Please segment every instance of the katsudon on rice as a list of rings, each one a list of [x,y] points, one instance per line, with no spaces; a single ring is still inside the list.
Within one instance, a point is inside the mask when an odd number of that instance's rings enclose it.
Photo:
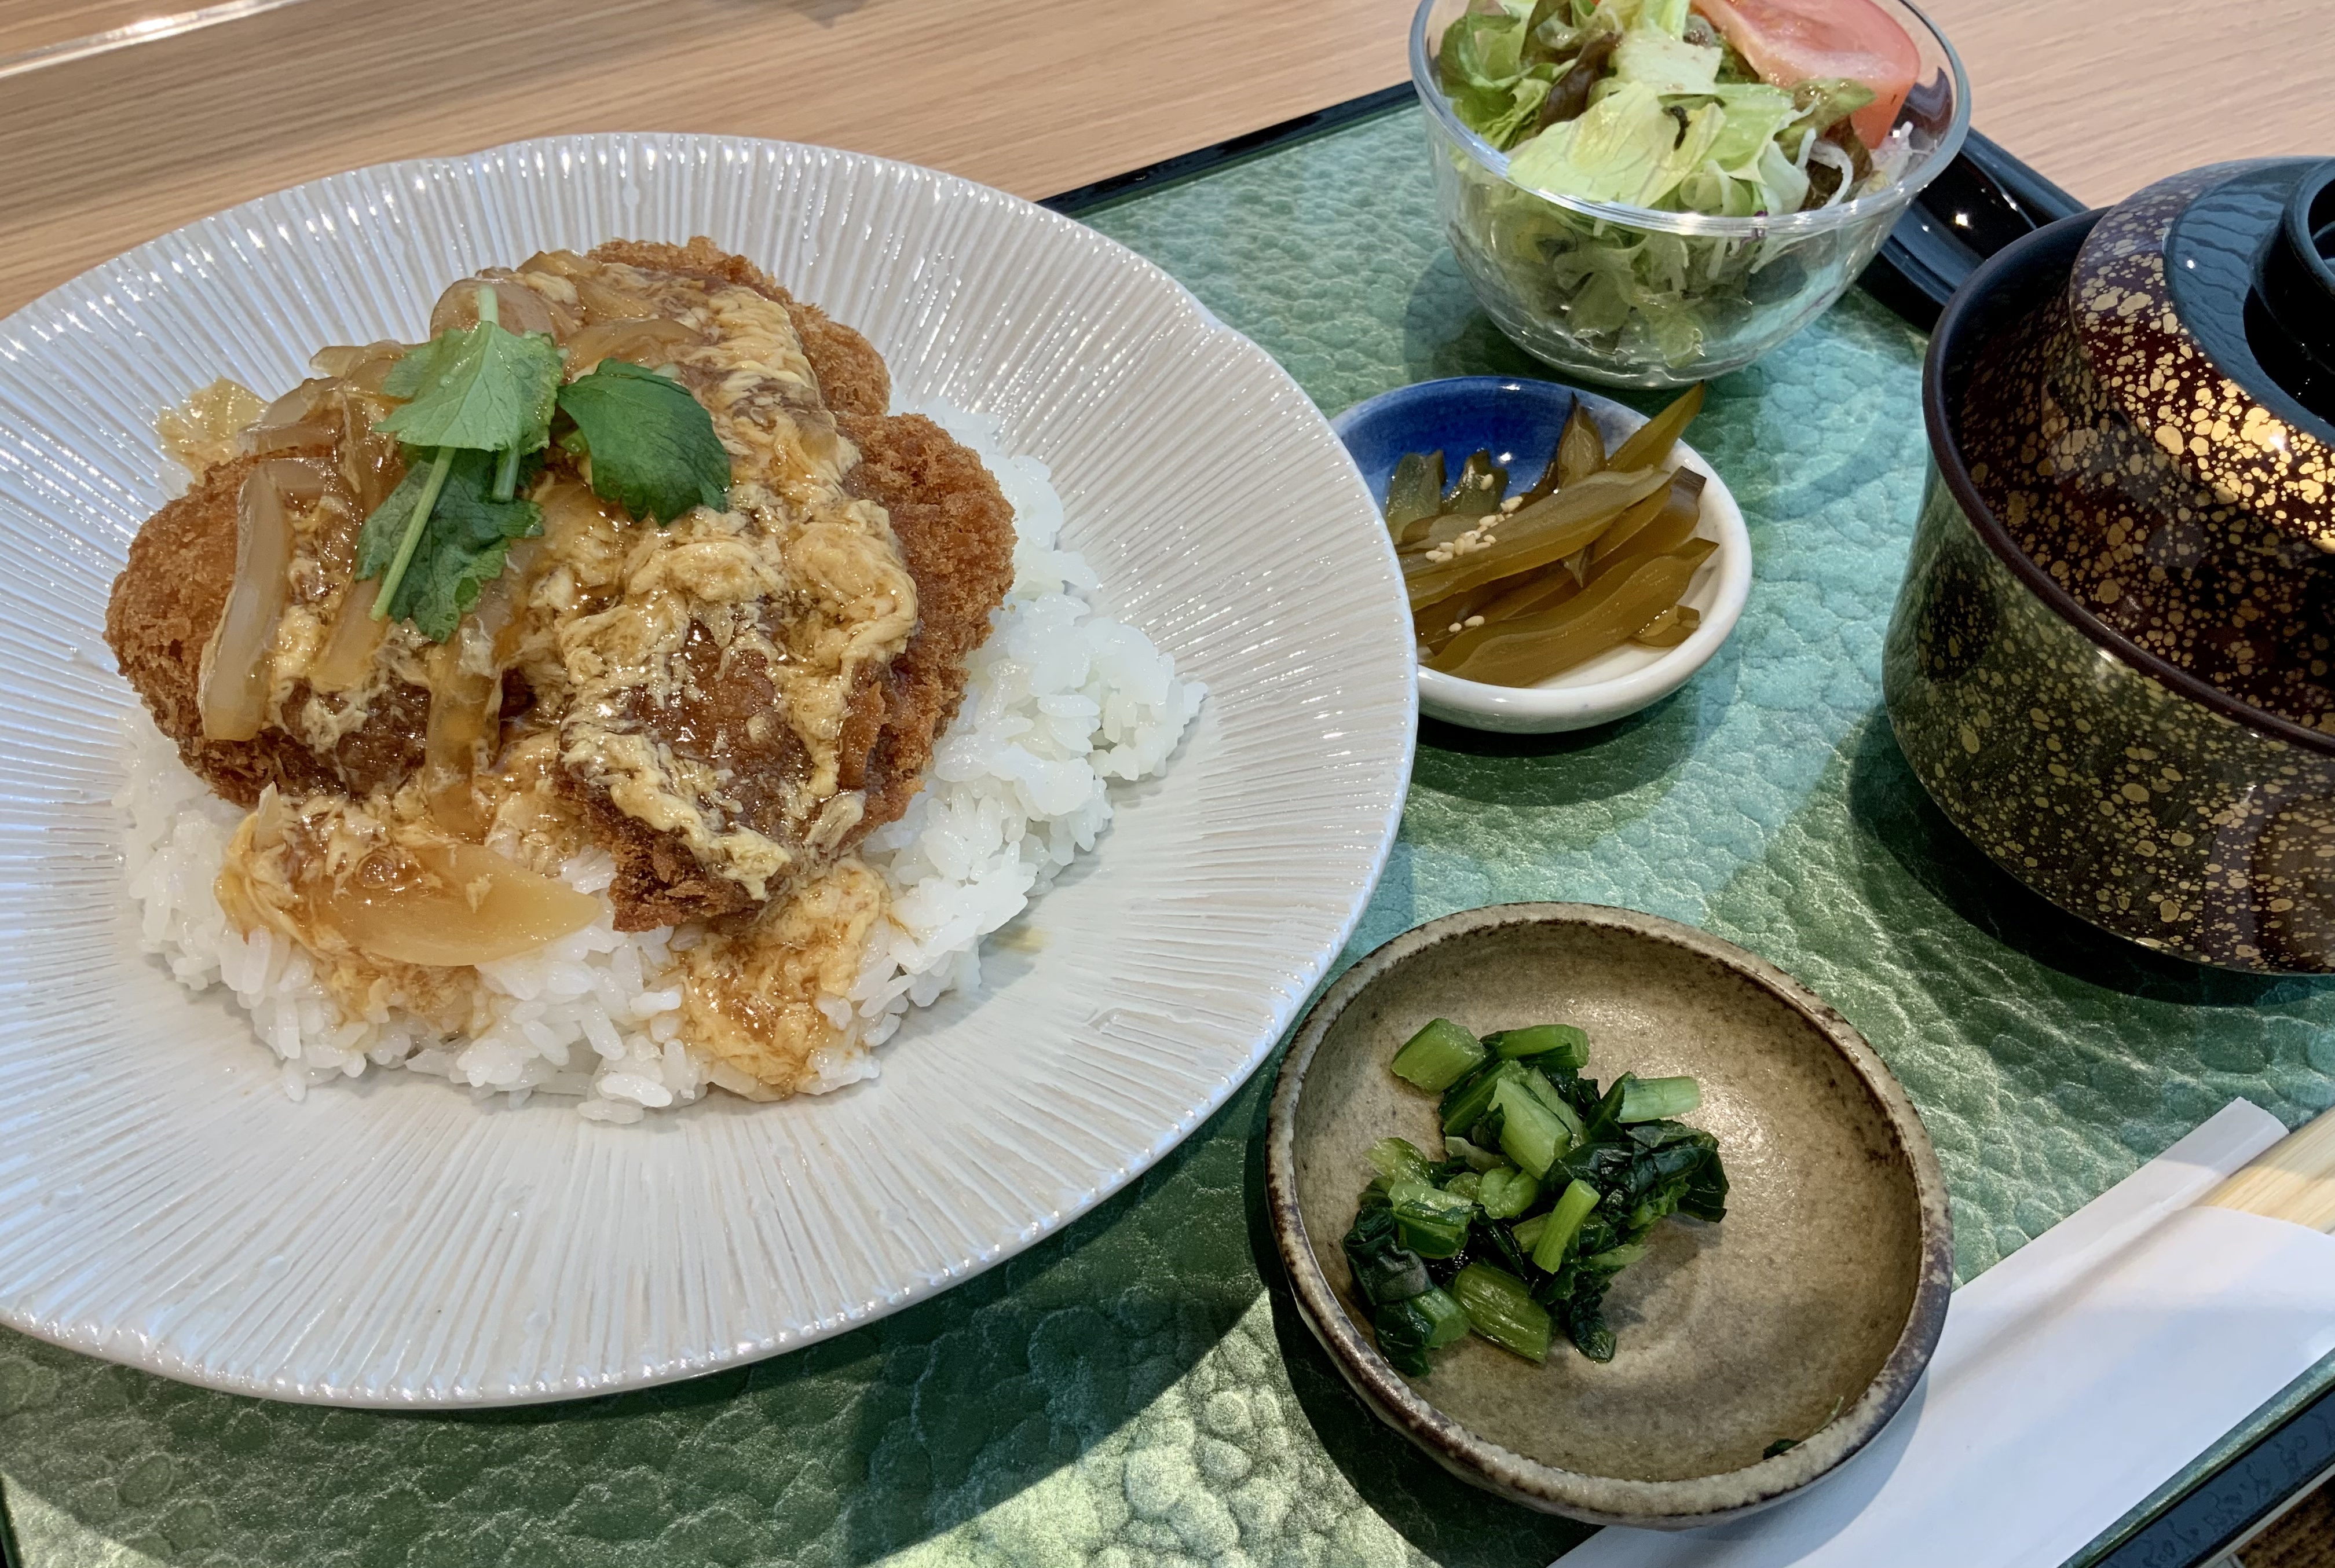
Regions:
[[[862,847],[910,810],[1017,580],[1015,510],[983,458],[929,417],[893,412],[887,365],[867,340],[703,238],[547,252],[452,283],[435,303],[429,339],[324,348],[311,378],[269,402],[223,382],[173,411],[164,431],[194,478],[137,536],[111,596],[105,635],[156,730],[218,802],[216,896],[229,982],[299,980],[293,1034],[329,1063],[451,1061],[478,1040],[534,1040],[524,1071],[473,1051],[473,1089],[565,1089],[627,1119],[711,1084],[759,1099],[834,1086],[855,1031],[851,1000],[895,919],[901,886]],[[1199,700],[1169,675],[1144,716],[1182,729]],[[1100,702],[1055,692],[1047,712],[1091,715],[1091,758],[1104,756]],[[562,998],[559,965],[630,977]],[[1147,769],[1165,760],[1156,722],[1139,748]],[[1029,603],[1068,591],[1057,566]],[[559,1033],[589,1046],[579,1078]]]

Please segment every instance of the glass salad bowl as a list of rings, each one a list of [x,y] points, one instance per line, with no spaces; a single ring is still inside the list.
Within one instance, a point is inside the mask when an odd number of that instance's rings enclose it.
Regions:
[[[1773,215],[1726,216],[1590,199],[1533,187],[1536,159],[1503,152],[1464,120],[1439,78],[1437,53],[1447,30],[1471,12],[1470,0],[1423,0],[1414,20],[1410,47],[1414,85],[1422,102],[1439,211],[1460,266],[1485,308],[1506,334],[1541,360],[1579,376],[1625,386],[1669,387],[1707,379],[1750,363],[1821,313],[1855,281],[1913,198],[1953,160],[1970,123],[1968,80],[1951,45],[1918,10],[1900,0],[1850,0],[1894,20],[1911,40],[1919,66],[1885,139],[1874,149],[1884,179],[1868,178],[1827,205]]]

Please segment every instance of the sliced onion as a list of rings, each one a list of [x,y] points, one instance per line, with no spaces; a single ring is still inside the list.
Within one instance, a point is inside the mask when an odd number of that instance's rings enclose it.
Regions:
[[[287,505],[312,506],[323,497],[332,481],[328,471],[312,461],[291,459],[274,459],[263,464],[280,498]]]
[[[483,838],[489,825],[480,812],[471,785],[497,728],[500,677],[463,669],[462,645],[473,634],[466,628],[433,651],[430,661],[431,690],[421,784],[433,819],[449,832],[467,839]]]
[[[511,957],[589,925],[602,914],[599,901],[474,844],[455,842],[374,850],[347,876],[331,886],[321,901],[331,923],[360,950],[392,962],[430,965],[469,965]]]
[[[519,272],[538,272],[570,279],[596,271],[596,264],[574,252],[563,249],[536,252],[520,264],[516,270]]]
[[[1847,151],[1836,144],[1818,138],[1810,138],[1811,146],[1806,149],[1812,160],[1835,169],[1839,177],[1836,189],[1817,210],[1838,205],[1851,196],[1851,189],[1855,179],[1853,158]]]
[[[313,469],[294,460],[276,459],[258,463],[246,478],[238,496],[237,566],[226,604],[200,659],[199,697],[203,734],[213,740],[241,740],[255,738],[264,721],[270,683],[270,653],[286,600],[293,540],[284,487],[314,498],[322,483]]]
[[[574,275],[571,280],[591,323],[650,317],[655,314],[655,305],[645,297],[615,286],[604,277],[586,271]]]
[[[498,323],[513,333],[555,333],[555,323],[544,301],[523,285],[514,280],[474,277],[460,279],[443,291],[433,307],[430,324],[432,336],[450,331],[465,330],[478,324],[478,293],[484,286],[495,287]]]
[[[574,291],[558,286],[557,280],[543,278],[554,286],[539,290],[515,269],[488,268],[479,276],[498,286],[499,300],[513,290],[525,292],[530,300],[545,313],[554,336],[563,342],[582,324],[583,318],[579,308],[565,301],[562,296]]]
[[[311,359],[312,366],[329,377],[343,381],[365,392],[377,393],[390,369],[410,350],[410,345],[392,340],[383,340],[363,345],[333,345],[318,351]]]
[[[310,378],[272,402],[254,422],[258,427],[285,426],[305,421],[315,410],[333,384],[329,378]]]
[[[610,530],[622,528],[621,515],[599,499],[586,485],[572,480],[563,480],[542,489],[538,497],[543,514],[543,544],[561,557],[573,559],[596,547],[589,540],[595,533],[606,537]]]
[[[329,450],[337,437],[337,421],[333,405],[334,381],[311,378],[273,402],[244,432],[240,442],[245,452],[261,455],[297,451]]]
[[[586,372],[604,359],[614,358],[652,366],[670,363],[678,348],[704,346],[704,336],[681,322],[661,317],[635,317],[602,320],[582,329],[567,341],[570,375]]]
[[[243,439],[245,451],[262,456],[298,453],[329,452],[336,444],[339,432],[334,426],[319,421],[301,421],[278,425],[257,424],[245,432]]]
[[[375,622],[369,614],[378,589],[377,577],[353,584],[346,593],[323,650],[308,671],[309,684],[317,691],[334,694],[351,691],[363,684],[370,672],[377,650],[387,629],[387,621]]]
[[[503,667],[516,649],[513,625],[538,541],[528,539],[513,548],[503,575],[483,591],[479,603],[452,636],[431,652],[429,669],[431,694],[421,783],[433,819],[446,830],[466,839],[482,839],[490,825],[479,811],[472,786],[475,775],[490,762],[497,735]]]

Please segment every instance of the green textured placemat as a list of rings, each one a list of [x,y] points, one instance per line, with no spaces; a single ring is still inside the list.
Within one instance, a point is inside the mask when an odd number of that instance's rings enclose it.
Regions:
[[[1255,1147],[1270,1070],[1142,1181],[1054,1239],[938,1299],[799,1354],[664,1391],[524,1411],[431,1418],[334,1412],[213,1395],[0,1334],[0,1469],[28,1568],[160,1562],[335,1568],[957,1563],[1129,1568],[1145,1563],[1537,1565],[1581,1538],[1580,1528],[1492,1501],[1428,1465],[1364,1414],[1258,1268]],[[1693,439],[1730,483],[1749,522],[1759,566],[1749,609],[1729,646],[1685,691],[1639,718],[1588,735],[1510,741],[1428,725],[1399,847],[1348,956],[1444,912],[1515,898],[1626,904],[1710,927],[1797,973],[1865,1031],[1924,1113],[1953,1195],[1962,1277],[1987,1268],[2240,1093],[2294,1123],[2335,1099],[2335,992],[2323,985],[2214,975],[2116,944],[2047,907],[1986,866],[1938,817],[1904,766],[1879,704],[1879,654],[1923,470],[1916,334],[1855,294],[1767,362],[1717,383]],[[1097,214],[1095,226],[1152,256],[1284,362],[1326,410],[1437,374],[1534,370],[1476,308],[1438,234],[1416,116],[1405,111]]]

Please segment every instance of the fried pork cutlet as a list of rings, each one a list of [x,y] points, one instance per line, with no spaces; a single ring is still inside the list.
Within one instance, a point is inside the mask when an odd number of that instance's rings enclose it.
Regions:
[[[750,263],[698,238],[686,247],[617,241],[595,248],[590,258],[750,288],[783,305],[795,324],[825,402],[860,456],[845,480],[848,492],[884,506],[917,594],[917,625],[888,668],[860,682],[838,743],[842,789],[866,790],[863,815],[838,844],[844,847],[901,815],[917,788],[939,731],[954,714],[964,687],[966,658],[986,639],[990,617],[1012,583],[1012,510],[978,458],[921,416],[887,416],[890,382],[880,356],[862,335],[799,301]],[[620,929],[635,930],[743,913],[756,906],[747,889],[708,870],[674,832],[661,832],[615,808],[605,793],[569,779],[562,792],[589,816],[596,837],[618,860],[612,893]],[[654,726],[669,746],[720,761],[743,779],[783,778],[799,766],[799,751],[784,724],[752,728],[755,715],[771,712],[771,686],[758,657],[720,657],[709,644],[693,640],[688,651],[691,700],[673,704]],[[749,783],[742,789],[751,819],[757,805]]]
[[[1012,510],[979,458],[923,416],[846,416],[838,422],[860,450],[861,460],[847,479],[847,487],[887,508],[905,563],[917,584],[919,620],[916,631],[877,683],[882,693],[882,721],[860,773],[844,781],[867,792],[862,832],[900,818],[916,792],[940,732],[953,719],[964,694],[966,660],[987,638],[990,616],[1012,584]],[[847,758],[860,750],[846,741]]]
[[[622,241],[597,248],[590,259],[751,290],[785,307],[819,386],[815,397],[861,455],[843,480],[846,493],[883,506],[917,600],[917,622],[887,663],[860,672],[837,742],[837,787],[864,792],[858,818],[819,847],[834,854],[904,811],[964,691],[966,658],[982,642],[1012,577],[1012,512],[977,458],[925,419],[887,416],[888,376],[881,358],[863,336],[795,299],[755,267],[699,238],[686,247]],[[221,794],[247,808],[268,783],[291,795],[332,788],[357,794],[398,783],[422,765],[429,689],[393,681],[366,721],[322,754],[273,726],[248,742],[213,742],[200,735],[197,691],[201,652],[221,614],[235,568],[237,491],[252,459],[218,465],[142,530],[115,590],[107,631],[125,673],[189,765]],[[680,693],[635,719],[660,744],[718,766],[732,781],[724,789],[743,818],[777,818],[786,780],[800,779],[805,760],[768,667],[755,652],[722,646],[695,629],[679,657]],[[629,930],[746,913],[761,903],[744,886],[705,864],[678,831],[660,831],[615,806],[606,788],[564,774],[556,782],[593,838],[616,856],[618,924]],[[514,669],[504,679],[505,725],[541,721],[524,678]]]
[[[606,242],[589,252],[590,259],[676,274],[707,282],[748,287],[786,306],[818,378],[825,407],[838,414],[883,415],[889,408],[889,373],[879,353],[863,334],[833,320],[819,309],[800,301],[746,258],[721,251],[710,239],[698,236],[685,246],[624,240]]]
[[[918,595],[918,622],[899,656],[857,689],[838,743],[841,788],[865,790],[864,814],[839,843],[845,847],[903,814],[920,783],[939,732],[954,718],[965,685],[965,661],[988,635],[989,618],[1012,582],[1012,512],[978,457],[921,416],[859,416],[840,422],[862,456],[846,481],[852,492],[884,506]],[[619,871],[611,890],[620,929],[635,930],[742,913],[756,905],[745,888],[706,869],[675,832],[660,832],[617,809],[604,794],[567,779],[561,793],[589,817],[595,837],[616,857]],[[693,637],[684,656],[691,672],[689,696],[661,715],[656,727],[669,744],[721,760],[742,779],[784,778],[799,768],[799,748],[785,724],[755,726],[755,718],[773,711],[773,690],[758,656],[723,658],[709,641]],[[741,789],[752,813],[754,790],[749,781]]]
[[[214,465],[182,496],[149,519],[131,544],[126,566],[113,584],[105,634],[124,675],[190,769],[223,798],[248,810],[269,784],[290,796],[327,789],[364,790],[402,778],[421,764],[429,698],[426,687],[402,682],[393,683],[363,722],[322,753],[294,735],[271,726],[249,740],[213,740],[201,733],[199,696],[200,657],[223,611],[236,571],[238,491],[259,459],[246,457]],[[306,694],[296,687],[294,706]]]

